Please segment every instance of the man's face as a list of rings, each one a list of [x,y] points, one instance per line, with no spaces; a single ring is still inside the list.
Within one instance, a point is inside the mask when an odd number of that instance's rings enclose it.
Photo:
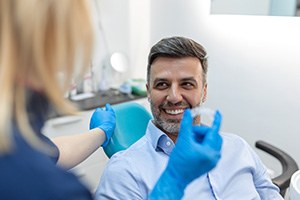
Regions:
[[[151,66],[149,83],[147,85],[147,91],[151,109],[154,119],[154,124],[169,135],[177,136],[179,131],[180,124],[185,108],[192,108],[201,104],[206,99],[207,85],[203,85],[202,67],[198,58],[192,57],[176,58],[160,57],[155,59]],[[200,123],[200,118],[195,119],[194,123]]]

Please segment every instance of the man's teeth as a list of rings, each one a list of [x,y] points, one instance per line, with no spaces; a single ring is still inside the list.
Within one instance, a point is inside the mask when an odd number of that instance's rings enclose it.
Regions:
[[[177,109],[175,110],[165,110],[167,114],[175,115],[180,114],[184,112],[184,109]]]

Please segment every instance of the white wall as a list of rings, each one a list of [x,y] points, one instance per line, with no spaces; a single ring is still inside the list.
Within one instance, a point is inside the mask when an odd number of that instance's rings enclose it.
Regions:
[[[99,18],[96,19],[95,50],[93,61],[94,74],[96,83],[99,88],[100,80],[105,79],[108,86],[115,86],[121,82],[127,77],[131,75],[131,71],[129,70],[122,74],[119,73],[110,68],[107,63],[111,54],[115,52],[121,52],[130,59],[130,27],[131,22],[130,13],[130,5],[127,1],[111,0],[97,0],[92,2],[94,3],[94,15]],[[105,64],[106,68],[104,71],[103,69]]]
[[[144,78],[146,75],[145,67],[147,63],[147,54],[149,50],[150,32],[150,0],[129,0],[125,1],[115,0],[96,0],[95,9],[95,14],[97,23],[96,28],[95,56],[93,58],[95,77],[98,82],[104,78],[108,79],[106,84],[112,85],[119,79],[123,79],[117,82],[126,81],[127,78]],[[112,69],[107,69],[103,72],[103,67],[107,60],[107,58],[114,52],[122,52],[129,60],[129,68],[127,72],[123,74],[118,74]]]
[[[151,0],[150,23],[150,43],[152,45],[164,36],[180,35],[190,37],[206,46],[209,53],[209,72],[208,76],[209,88],[209,94],[206,106],[214,108],[219,108],[224,115],[223,130],[233,132],[243,137],[252,145],[258,140],[262,139],[279,147],[293,156],[300,165],[300,152],[298,147],[300,140],[300,131],[298,125],[300,118],[300,88],[300,61],[299,57],[300,51],[300,18],[292,17],[242,16],[225,16],[221,15],[215,16],[209,15],[210,0],[192,0],[188,1],[176,0]],[[139,68],[146,65],[140,61],[135,67]],[[140,77],[145,77],[145,73],[140,73]],[[147,47],[141,43],[139,47]],[[147,55],[139,55],[146,59]]]

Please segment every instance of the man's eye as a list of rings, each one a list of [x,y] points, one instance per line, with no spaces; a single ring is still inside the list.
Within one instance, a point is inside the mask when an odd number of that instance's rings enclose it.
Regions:
[[[160,82],[156,84],[155,83],[155,88],[160,89],[164,89],[168,87],[168,84],[164,82]]]
[[[189,82],[184,82],[183,84],[182,82],[182,87],[183,87],[187,89],[191,89],[195,87],[194,84],[193,84]]]

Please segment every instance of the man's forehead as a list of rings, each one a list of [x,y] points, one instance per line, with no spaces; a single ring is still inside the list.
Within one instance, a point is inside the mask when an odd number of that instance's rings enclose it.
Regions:
[[[178,77],[172,76],[168,77],[158,76],[152,78],[153,82],[164,81],[169,81],[177,79],[175,80],[180,81],[194,81],[200,78],[201,78],[201,76],[197,76],[198,75],[194,76],[188,76]]]
[[[202,72],[203,74],[202,67],[200,62],[197,58],[191,57],[187,57],[190,59],[184,58],[167,58],[157,59],[155,63],[152,64],[150,72],[150,80],[153,81],[166,79],[167,80],[172,79],[181,80],[198,79],[202,79]]]
[[[195,57],[178,57],[180,58],[174,57],[158,57],[160,58],[156,58],[154,62],[151,65],[150,72],[162,71],[175,70],[180,70],[178,71],[187,70],[200,70],[202,73],[202,67],[201,63],[199,59]]]

